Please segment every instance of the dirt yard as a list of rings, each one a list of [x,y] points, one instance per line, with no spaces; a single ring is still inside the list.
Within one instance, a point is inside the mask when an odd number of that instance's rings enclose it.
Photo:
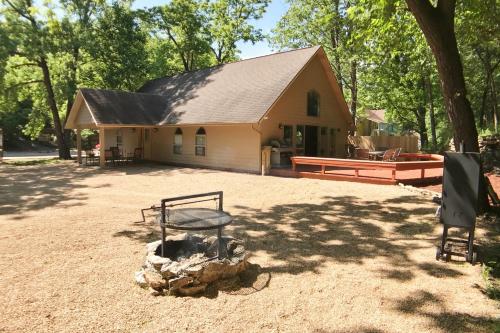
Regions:
[[[399,187],[304,179],[291,179],[202,170],[147,166],[107,170],[90,167],[81,169],[70,162],[40,166],[0,166],[0,332],[90,332],[116,331],[155,332],[490,332],[498,328],[499,305],[482,294],[483,283],[480,265],[472,266],[459,260],[449,263],[435,261],[435,248],[440,230],[433,217],[436,207],[428,198]],[[163,197],[202,192],[224,190],[225,209],[235,217],[235,223],[224,232],[245,240],[251,255],[250,262],[259,264],[270,279],[266,288],[254,293],[223,292],[194,298],[190,297],[154,296],[134,283],[134,274],[144,261],[146,243],[159,238],[159,228],[153,224],[140,222],[140,208],[156,203]],[[478,228],[477,243],[485,248],[498,241],[498,236]]]

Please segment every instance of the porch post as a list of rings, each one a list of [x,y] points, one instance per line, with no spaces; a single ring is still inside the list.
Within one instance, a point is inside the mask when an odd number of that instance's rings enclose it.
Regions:
[[[82,164],[82,153],[81,134],[81,129],[77,129],[76,132],[76,136],[77,154],[77,161],[78,165]]]
[[[102,127],[99,128],[99,133],[100,157],[99,163],[100,167],[105,167],[105,129]]]

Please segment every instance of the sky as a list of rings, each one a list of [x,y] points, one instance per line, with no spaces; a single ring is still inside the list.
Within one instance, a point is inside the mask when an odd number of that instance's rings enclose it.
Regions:
[[[288,7],[284,0],[272,0],[267,9],[267,10],[262,19],[258,20],[254,22],[255,27],[260,28],[264,34],[269,34],[279,20],[284,14]],[[238,47],[241,52],[240,56],[242,59],[246,59],[273,53],[273,49],[269,46],[268,42],[264,40],[253,45],[251,42],[245,43],[242,42],[238,43]],[[133,5],[134,8],[141,8],[164,4],[169,1],[163,0],[136,0]]]

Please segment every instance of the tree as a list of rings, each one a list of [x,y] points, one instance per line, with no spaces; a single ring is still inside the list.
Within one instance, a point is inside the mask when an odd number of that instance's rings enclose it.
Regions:
[[[367,41],[367,51],[362,60],[366,65],[360,75],[361,103],[368,107],[385,109],[387,118],[405,132],[414,131],[419,132],[422,149],[427,149],[429,145],[429,119],[433,150],[437,149],[436,127],[434,109],[434,95],[432,91],[432,74],[435,70],[435,66],[432,60],[432,56],[424,38],[420,32],[412,15],[406,8],[399,5],[392,8],[392,14],[387,15],[383,6],[369,2],[365,3],[361,2],[356,6],[352,6],[349,11],[349,15],[356,25],[363,28],[356,31],[356,38]]]
[[[4,5],[6,22],[5,27],[10,40],[9,43],[13,43],[16,46],[11,50],[10,55],[17,55],[27,60],[22,66],[37,67],[41,72],[41,80],[33,80],[22,83],[25,84],[31,84],[41,82],[45,88],[46,102],[49,108],[52,118],[59,150],[59,157],[63,159],[71,159],[69,143],[64,136],[63,127],[59,113],[59,109],[54,90],[49,63],[50,54],[54,52],[56,48],[54,41],[53,17],[47,16],[45,20],[41,19],[39,15],[36,15],[36,10],[31,0],[1,0]]]
[[[463,60],[465,79],[472,107],[476,112],[476,118],[480,129],[493,129],[498,133],[498,99],[496,90],[498,79],[497,75],[500,62],[500,46],[498,42],[500,35],[499,7],[496,0],[487,0],[481,1],[465,0],[458,3],[456,18],[456,33],[460,52]]]
[[[238,52],[236,42],[241,41],[254,43],[264,38],[260,29],[257,29],[249,22],[261,19],[270,0],[219,0],[207,2],[204,7],[207,17],[207,28],[210,40],[210,48],[216,60],[217,64],[222,64],[231,60],[235,60]]]
[[[205,67],[209,61],[210,48],[208,35],[203,27],[207,24],[207,17],[203,15],[201,3],[196,0],[172,0],[168,5],[153,7],[146,11],[142,11],[142,18],[153,28],[152,32],[162,38],[165,36],[173,45],[175,50],[183,65],[185,71],[191,71],[198,68]]]
[[[336,0],[332,1],[324,0],[289,0],[290,6],[273,31],[271,42],[280,48],[296,48],[317,45],[323,46],[330,60],[335,75],[343,93],[350,102],[351,114],[355,122],[358,107],[358,80],[361,60],[364,55],[365,45],[363,40],[357,37],[357,31],[362,28],[347,14],[356,1],[350,0]]]
[[[455,22],[454,24],[456,0],[438,0],[436,7],[428,0],[406,0],[407,5],[413,14],[425,37],[433,53],[437,66],[441,84],[445,107],[454,130],[454,138],[455,146],[458,147],[459,143],[464,142],[468,151],[479,151],[478,136],[474,116],[467,94],[462,65],[455,35]]]
[[[93,65],[85,71],[86,80],[101,88],[129,90],[135,90],[143,84],[147,77],[149,62],[146,51],[146,47],[148,38],[147,33],[140,25],[138,21],[138,14],[130,9],[130,4],[115,2],[103,8],[98,16],[92,36],[92,43],[88,48],[89,55]]]

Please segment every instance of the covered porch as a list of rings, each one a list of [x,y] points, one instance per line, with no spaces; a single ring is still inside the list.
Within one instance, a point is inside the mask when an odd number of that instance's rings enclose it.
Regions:
[[[114,165],[116,161],[151,160],[151,137],[152,131],[158,131],[158,125],[161,121],[167,102],[160,96],[114,91],[107,91],[88,89],[81,89],[78,93],[66,123],[66,128],[76,130],[77,159],[80,164],[91,157],[92,163],[104,167],[110,160]],[[99,134],[98,145],[93,147],[82,147],[82,133],[84,129],[96,130]]]
[[[102,167],[109,165],[119,165],[151,159],[151,132],[154,128],[144,127],[92,127],[88,126],[87,128],[76,128],[76,137],[77,159],[78,165],[98,165]],[[84,145],[82,138],[82,129],[89,129],[98,131],[98,141],[97,145]]]

